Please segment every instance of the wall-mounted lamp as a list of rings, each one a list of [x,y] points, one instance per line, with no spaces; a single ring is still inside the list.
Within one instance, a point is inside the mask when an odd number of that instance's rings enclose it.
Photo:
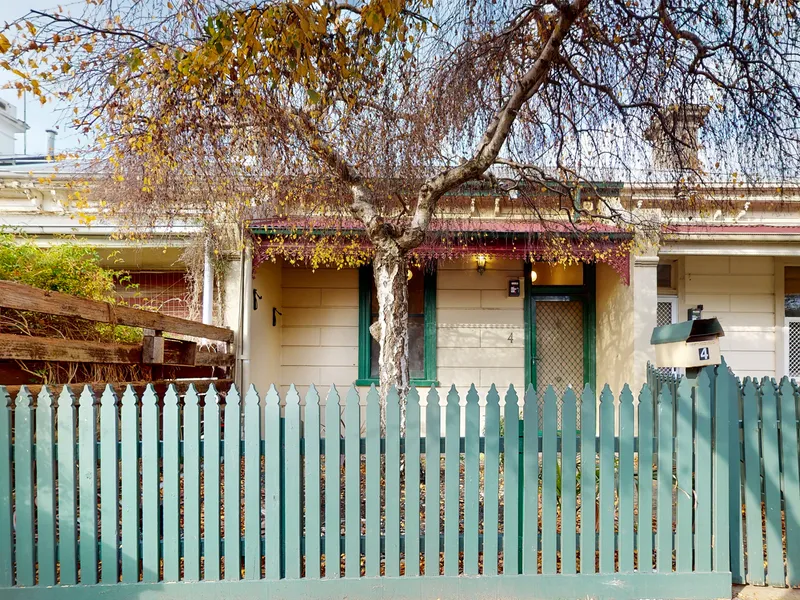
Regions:
[[[531,282],[532,284],[536,282],[538,278],[538,275],[536,271],[532,269],[531,270],[530,274]]]
[[[411,269],[408,269],[407,274],[407,280],[411,280],[413,276],[413,273]]]
[[[482,254],[476,256],[477,268],[478,273],[482,275],[486,269],[486,256]]]

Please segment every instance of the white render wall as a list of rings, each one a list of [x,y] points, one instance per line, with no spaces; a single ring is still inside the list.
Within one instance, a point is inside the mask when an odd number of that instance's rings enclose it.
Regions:
[[[717,317],[725,333],[720,344],[722,354],[735,373],[740,376],[771,377],[776,375],[775,298],[775,261],[773,257],[733,256],[685,256],[679,262],[679,321],[686,318],[687,308],[700,304],[704,306],[703,317]]]

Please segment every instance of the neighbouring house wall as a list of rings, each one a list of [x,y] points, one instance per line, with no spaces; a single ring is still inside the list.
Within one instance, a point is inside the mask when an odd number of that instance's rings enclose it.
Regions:
[[[682,280],[679,284],[682,291],[679,308],[679,320],[685,319],[687,308],[700,304],[704,306],[703,317],[717,317],[726,334],[720,342],[722,354],[735,373],[740,376],[774,376],[776,368],[775,311],[775,260],[771,257],[733,256],[685,256],[680,267]]]
[[[309,269],[283,265],[281,286],[274,289],[282,289],[283,316],[278,318],[278,324],[282,326],[280,383],[285,388],[293,383],[301,388],[301,394],[310,383],[318,385],[322,396],[333,383],[342,390],[357,380],[358,370],[358,269],[319,269],[315,271]]]
[[[474,260],[465,259],[439,263],[437,279],[437,356],[438,380],[443,387],[454,384],[462,390],[474,383],[483,397],[491,384],[497,384],[502,399],[509,384],[514,384],[521,396],[525,386],[524,351],[524,328],[523,297],[509,298],[507,292],[509,278],[523,278],[523,262],[490,258],[482,275],[477,272]]]
[[[600,390],[607,383],[617,397],[623,385],[634,380],[633,367],[633,331],[634,291],[632,287],[624,285],[619,276],[611,267],[601,263],[597,265],[596,286],[596,390]],[[633,390],[635,397],[640,390]]]
[[[265,394],[271,384],[282,385],[282,369],[281,350],[282,334],[281,317],[277,316],[276,326],[272,326],[273,307],[284,314],[282,299],[282,267],[281,262],[274,263],[268,262],[256,269],[251,288],[261,296],[257,301],[257,309],[253,310],[253,294],[244,299],[246,310],[250,311],[250,327],[248,367],[249,381],[245,381],[245,385],[252,383],[261,394]]]

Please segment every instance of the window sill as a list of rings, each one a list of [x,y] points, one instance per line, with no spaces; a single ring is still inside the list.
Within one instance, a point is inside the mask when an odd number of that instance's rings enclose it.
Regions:
[[[437,388],[440,384],[438,380],[420,379],[412,379],[411,383],[418,388],[429,387],[433,386]],[[367,378],[365,379],[358,379],[354,382],[356,386],[369,386],[373,384],[377,386],[379,385],[378,379]]]

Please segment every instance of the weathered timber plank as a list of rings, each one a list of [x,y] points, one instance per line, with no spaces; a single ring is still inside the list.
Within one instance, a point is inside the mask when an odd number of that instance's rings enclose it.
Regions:
[[[0,281],[0,307],[64,316],[83,318],[88,320],[151,329],[227,342],[233,342],[234,333],[228,329],[204,324],[189,320],[153,312],[115,305],[105,302],[79,298],[57,292],[44,290],[11,281]]]
[[[140,363],[153,363],[153,357],[143,360],[143,346],[138,344],[111,344],[97,341],[69,340],[45,337],[35,337],[11,334],[0,334],[0,360],[19,360],[65,362],[109,363],[133,364]],[[234,354],[200,350],[195,353],[190,347],[184,348],[168,346],[162,359],[164,364],[178,366],[204,366],[231,367],[234,362]],[[169,341],[178,344],[184,342]]]

